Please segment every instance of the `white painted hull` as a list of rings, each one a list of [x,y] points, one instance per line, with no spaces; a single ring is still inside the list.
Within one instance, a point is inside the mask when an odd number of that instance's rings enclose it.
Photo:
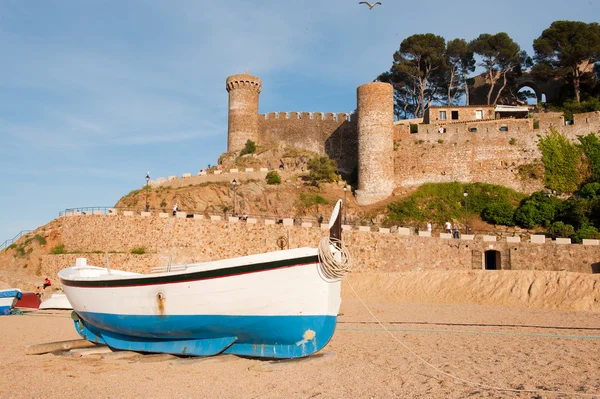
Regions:
[[[39,309],[60,309],[69,310],[73,309],[66,295],[64,294],[55,293],[48,299],[44,301],[40,304]]]
[[[59,274],[65,294],[82,321],[78,328],[82,335],[107,342],[120,348],[153,351],[157,344],[153,340],[162,340],[161,350],[176,354],[180,349],[163,349],[181,340],[193,340],[181,346],[187,354],[196,342],[211,341],[196,351],[202,355],[210,354],[211,348],[222,344],[230,353],[270,357],[290,357],[305,356],[319,349],[327,343],[333,334],[341,301],[339,279],[324,278],[315,248],[302,248],[186,266],[185,270],[167,273],[137,274],[86,266],[63,269]],[[258,353],[257,344],[263,347]]]

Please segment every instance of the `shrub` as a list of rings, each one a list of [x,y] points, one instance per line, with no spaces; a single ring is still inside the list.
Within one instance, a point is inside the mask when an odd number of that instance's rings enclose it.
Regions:
[[[46,239],[38,234],[37,234],[32,238],[35,240],[41,245],[46,245],[47,242]]]
[[[165,199],[162,199],[161,204],[160,202],[160,207],[162,208],[166,207],[167,204]]]
[[[481,215],[483,220],[487,221],[494,224],[510,226],[514,226],[515,224],[514,217],[515,209],[510,203],[504,202],[494,202],[484,208]]]
[[[582,149],[570,143],[567,138],[555,130],[553,128],[548,135],[540,139],[538,145],[542,153],[542,159],[545,169],[544,183],[549,188],[559,193],[571,193],[575,191],[586,178],[586,168],[583,162],[583,153]]]
[[[538,211],[535,206],[529,204],[521,206],[515,211],[514,218],[517,223],[521,226],[528,228],[533,228],[539,224],[541,219]]]
[[[539,125],[539,120],[534,120],[533,125],[533,129],[539,129],[540,123]]]
[[[61,244],[56,245],[51,251],[52,254],[63,254],[67,253],[65,251],[64,244],[61,243]]]
[[[580,147],[584,153],[589,163],[592,176],[593,180],[600,181],[600,141],[598,137],[593,133],[586,136],[579,136],[578,138],[580,142]]]
[[[410,124],[410,132],[411,134],[418,133],[418,125],[416,124]]]
[[[141,255],[146,253],[146,251],[145,247],[136,247],[132,249],[131,249],[130,253],[133,254]]]
[[[309,176],[310,181],[314,185],[318,185],[319,182],[333,182],[338,180],[337,170],[337,166],[334,160],[332,160],[325,156],[318,156],[313,158],[308,162]]]
[[[327,200],[321,196],[315,193],[301,193],[299,198],[296,201],[295,206],[300,210],[309,210],[315,206],[315,213],[318,214],[319,212],[319,204],[328,204]]]
[[[590,217],[593,201],[583,198],[571,197],[561,204],[557,213],[556,221],[560,221],[573,226],[577,229],[590,224],[589,215]]]
[[[583,186],[580,191],[579,194],[584,198],[590,199],[594,199],[599,196],[600,196],[600,183],[596,182],[592,182],[594,183],[589,183]]]
[[[554,196],[541,192],[535,192],[529,197],[522,200],[520,205],[515,212],[515,221],[520,225],[527,228],[532,228],[538,225],[541,225],[547,227],[555,220],[557,214],[561,207],[561,201]]]
[[[271,171],[267,173],[266,178],[266,183],[269,185],[277,185],[281,184],[281,178],[278,172],[276,171]]]
[[[600,239],[600,233],[596,227],[592,226],[587,226],[580,228],[575,234],[575,240],[576,242],[580,242],[584,239]]]
[[[241,150],[240,155],[241,156],[248,154],[251,154],[256,152],[256,143],[251,140],[248,139],[245,144],[245,147]]]
[[[517,141],[514,137],[509,140],[509,145],[516,145]]]
[[[554,238],[560,237],[561,238],[567,238],[575,236],[575,230],[573,226],[559,221],[552,223],[548,229],[548,233]]]

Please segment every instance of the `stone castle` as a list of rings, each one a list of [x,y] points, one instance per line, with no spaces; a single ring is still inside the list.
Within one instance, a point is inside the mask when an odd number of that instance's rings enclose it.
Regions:
[[[357,90],[357,113],[286,112],[259,114],[259,97],[262,87],[260,78],[247,74],[237,74],[227,77],[226,86],[229,96],[228,135],[228,153],[241,150],[248,139],[262,145],[300,148],[328,156],[336,161],[340,172],[349,175],[356,173],[358,181],[355,193],[358,204],[367,205],[387,198],[393,194],[394,190],[434,182],[483,182],[503,185],[525,193],[543,189],[543,181],[529,178],[523,171],[523,167],[537,164],[542,157],[537,145],[539,137],[555,128],[571,140],[576,140],[578,136],[600,131],[600,111],[575,115],[573,123],[566,125],[563,115],[558,113],[530,113],[527,107],[488,106],[474,105],[466,107],[454,106],[430,108],[423,119],[407,121],[394,121],[393,87],[389,83],[374,82],[361,85]]]

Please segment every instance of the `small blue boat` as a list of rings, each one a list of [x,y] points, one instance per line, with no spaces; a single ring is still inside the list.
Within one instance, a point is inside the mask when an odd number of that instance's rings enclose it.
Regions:
[[[22,296],[20,289],[10,288],[12,289],[0,290],[0,315],[7,315],[11,314],[11,311],[14,307],[16,303]]]

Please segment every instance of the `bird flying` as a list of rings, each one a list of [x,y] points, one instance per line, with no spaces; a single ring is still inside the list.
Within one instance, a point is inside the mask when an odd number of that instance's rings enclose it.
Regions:
[[[382,3],[379,1],[378,1],[373,4],[370,3],[366,1],[362,1],[358,3],[361,4],[366,4],[369,8],[370,10],[377,5],[381,5]]]

